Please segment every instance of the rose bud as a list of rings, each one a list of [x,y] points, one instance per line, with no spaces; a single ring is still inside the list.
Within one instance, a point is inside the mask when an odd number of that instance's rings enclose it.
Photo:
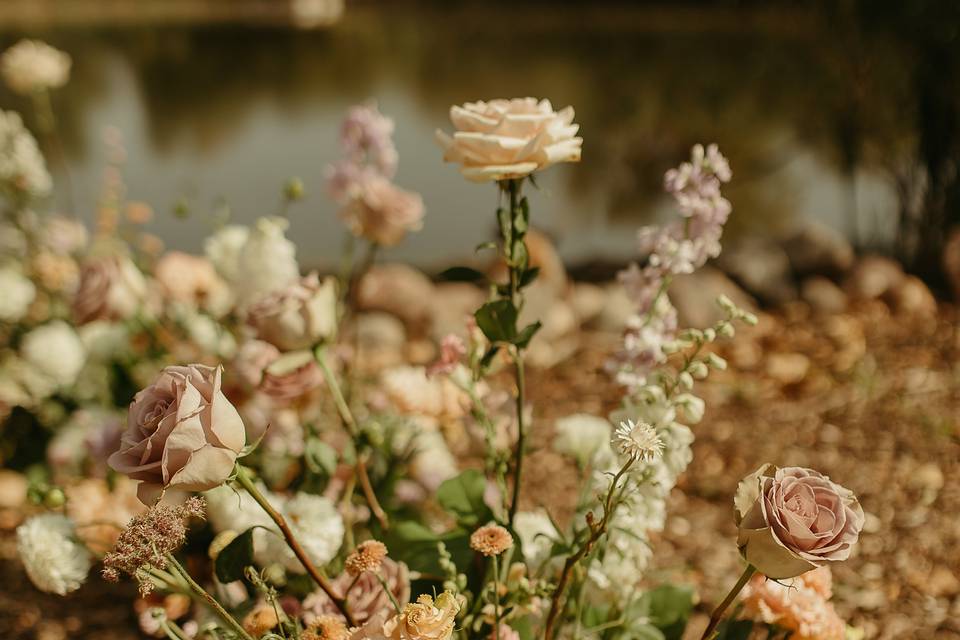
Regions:
[[[854,494],[816,471],[798,467],[779,468],[766,464],[740,482],[735,499],[736,520],[738,525],[738,545],[745,560],[771,579],[791,578],[829,562],[846,560],[856,542],[864,523],[864,513]]]
[[[222,367],[195,365],[171,366],[164,369],[152,385],[138,392],[129,408],[127,429],[121,439],[120,449],[109,457],[108,464],[115,470],[139,481],[138,496],[145,504],[152,504],[165,489],[174,487],[189,491],[207,490],[222,484],[233,472],[234,464],[246,441],[245,427],[235,407],[226,399],[221,390]]]
[[[335,335],[337,322],[337,296],[335,279],[331,277],[325,278],[322,283],[315,272],[298,281],[261,298],[248,309],[246,320],[256,331],[258,338],[284,351],[289,351],[309,348],[321,341],[330,339]]]

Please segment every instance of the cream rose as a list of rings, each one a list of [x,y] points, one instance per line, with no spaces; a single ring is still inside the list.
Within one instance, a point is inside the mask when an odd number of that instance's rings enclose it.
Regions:
[[[213,488],[224,482],[232,473],[235,461],[245,444],[246,438],[244,425],[237,411],[221,392],[222,369],[196,365],[166,367],[153,384],[137,393],[129,408],[127,429],[121,439],[120,449],[109,457],[108,463],[113,469],[141,482],[138,488],[138,497],[146,504],[152,504],[164,489],[175,487],[190,491],[199,491]]]
[[[231,295],[226,283],[217,272],[212,262],[206,258],[177,251],[171,251],[160,258],[154,267],[154,276],[161,287],[166,298],[173,301],[209,310],[214,316],[220,316],[228,312],[231,302]]]
[[[337,321],[336,278],[328,277],[321,282],[315,272],[278,291],[268,294],[247,309],[247,323],[255,329],[258,338],[286,351],[310,348],[318,342],[332,338],[335,334]]]
[[[69,78],[71,59],[69,55],[41,41],[24,39],[5,51],[0,59],[0,70],[7,84],[14,92],[25,95],[63,86]]]
[[[579,126],[573,123],[574,110],[569,106],[558,112],[554,110],[549,100],[538,100],[533,97],[474,102],[450,108],[450,118],[456,130],[452,136],[440,130],[436,132],[437,141],[444,150],[444,161],[461,163],[461,173],[470,180],[480,182],[522,177],[560,162],[578,162],[581,157],[582,138],[576,136]]]
[[[761,572],[773,579],[791,578],[829,562],[847,560],[864,524],[864,513],[854,494],[816,471],[798,467],[777,468],[768,463],[740,482],[735,499],[736,520],[738,525],[738,545],[744,558]]]
[[[79,287],[73,299],[73,312],[78,323],[82,324],[95,320],[105,319],[112,320],[129,318],[136,312],[146,294],[146,281],[137,267],[127,257],[112,255],[93,258],[82,264]]]
[[[384,635],[392,640],[448,640],[452,635],[459,606],[455,596],[448,592],[444,592],[437,597],[436,602],[430,595],[421,595],[416,602],[405,605],[400,613],[386,622],[383,626]]]

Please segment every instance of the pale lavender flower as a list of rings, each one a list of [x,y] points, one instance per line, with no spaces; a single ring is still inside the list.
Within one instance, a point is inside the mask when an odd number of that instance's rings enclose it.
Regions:
[[[350,108],[341,126],[340,142],[346,157],[358,165],[373,166],[383,176],[389,178],[395,174],[398,161],[398,154],[393,142],[394,124],[392,119],[381,114],[375,105],[357,105]]]

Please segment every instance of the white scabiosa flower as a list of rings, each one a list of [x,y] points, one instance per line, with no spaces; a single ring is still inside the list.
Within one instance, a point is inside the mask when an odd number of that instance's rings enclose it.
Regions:
[[[250,228],[239,225],[229,225],[222,228],[206,239],[204,246],[205,254],[220,275],[230,282],[236,281],[239,268],[240,254],[250,235]]]
[[[48,195],[52,187],[52,180],[36,141],[32,134],[24,127],[21,117],[16,112],[0,110],[0,190],[8,195],[20,198],[24,196],[41,197]]]
[[[610,446],[610,440],[612,427],[607,420],[593,415],[580,413],[558,419],[555,423],[556,438],[553,443],[554,450],[575,459],[583,466],[590,465],[597,467],[607,466],[613,458],[613,453]]]
[[[283,288],[299,279],[299,268],[295,257],[296,250],[294,244],[284,235],[289,223],[284,219],[276,217],[260,218],[252,229],[238,256],[236,277],[232,284],[237,299],[242,307],[266,294]]]
[[[334,558],[342,545],[345,529],[343,520],[332,501],[322,496],[305,493],[297,493],[293,498],[287,499],[280,509],[295,535],[314,565],[325,565]],[[290,571],[303,574],[305,570],[281,535],[277,532],[263,537],[263,545],[255,549],[255,558],[259,564],[266,566],[275,563],[283,565]]]
[[[636,423],[631,420],[621,422],[615,433],[613,442],[623,455],[638,461],[650,461],[662,454],[664,445],[653,426],[643,422]]]
[[[42,91],[61,87],[68,81],[71,64],[71,56],[41,41],[24,39],[5,51],[0,59],[0,72],[10,89],[17,93],[25,95],[38,91]]]
[[[64,595],[79,588],[85,580],[92,563],[91,554],[83,545],[76,541],[74,524],[71,520],[61,514],[42,514],[31,518],[17,528],[17,550],[28,576],[33,584],[42,591]]]
[[[0,268],[0,289],[3,293],[0,297],[0,320],[8,322],[16,322],[23,318],[36,295],[36,289],[32,282],[16,269],[9,267]]]
[[[21,352],[25,360],[62,387],[68,387],[75,382],[86,361],[86,351],[80,338],[72,327],[63,321],[55,320],[32,330],[24,337],[21,347]]]

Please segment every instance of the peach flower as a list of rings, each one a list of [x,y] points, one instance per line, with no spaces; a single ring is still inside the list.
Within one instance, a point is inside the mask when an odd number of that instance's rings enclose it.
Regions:
[[[845,624],[828,600],[830,591],[831,575],[828,567],[822,567],[781,583],[756,574],[743,590],[743,601],[746,614],[750,617],[768,624],[774,624],[794,633],[789,637],[799,640],[842,640],[845,636]]]
[[[229,305],[230,292],[226,282],[220,277],[212,263],[206,258],[177,251],[172,251],[163,255],[154,266],[154,275],[167,298],[173,301],[208,309],[217,312],[226,312]]]

